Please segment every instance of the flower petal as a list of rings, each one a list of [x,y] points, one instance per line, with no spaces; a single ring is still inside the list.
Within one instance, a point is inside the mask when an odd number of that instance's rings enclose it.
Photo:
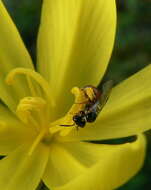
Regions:
[[[51,150],[48,162],[43,178],[44,182],[46,183],[48,187],[53,187],[64,184],[69,181],[73,178],[78,175],[85,170],[84,166],[73,157],[71,155],[65,148],[59,145],[55,144],[53,145],[51,145],[50,150]]]
[[[70,148],[68,145],[68,151],[74,156],[81,162],[85,163],[87,165],[87,169],[80,175],[70,181],[64,185],[58,183],[58,186],[54,187],[47,181],[45,180],[46,185],[54,190],[75,190],[79,189],[86,190],[91,190],[93,189],[98,190],[103,189],[101,190],[106,190],[115,189],[124,183],[128,180],[134,175],[135,175],[142,166],[144,159],[146,142],[143,135],[139,135],[137,140],[132,143],[127,143],[120,145],[100,145],[92,144],[80,146],[71,145]],[[68,168],[68,163],[64,157],[61,157],[60,160],[64,161],[64,165]],[[54,173],[49,173],[49,180]],[[70,172],[72,176],[72,168]],[[98,150],[100,146],[100,151]],[[63,175],[66,176],[66,173]],[[89,165],[92,164],[92,166]]]
[[[114,138],[130,136],[151,129],[151,87],[150,83],[151,79],[151,64],[144,69],[134,75],[120,84],[115,87],[112,91],[109,100],[105,106],[95,122],[89,125],[87,125],[84,129],[80,129],[76,134],[76,138],[84,140],[97,140],[110,138]],[[70,136],[75,136],[75,132],[74,130]]]
[[[105,0],[63,0],[65,1],[59,0],[44,0],[43,3],[42,16],[38,42],[38,68],[40,73],[49,80],[52,89],[56,98],[56,102],[62,104],[58,111],[60,114],[64,110],[71,100],[71,95],[68,93],[73,86],[84,86],[88,84],[97,85],[104,73],[108,64],[112,49],[114,40],[116,20],[116,14],[115,1]]]
[[[0,155],[6,155],[15,149],[22,144],[23,144],[27,141],[31,140],[34,136],[34,132],[32,129],[32,128],[25,126],[9,111],[8,108],[7,108],[1,104],[0,105]]]
[[[48,147],[44,146],[45,145],[40,144],[36,149],[31,156],[28,155],[29,147],[23,145],[17,149],[8,156],[1,160],[0,163],[0,172],[1,170],[0,177],[0,188],[4,190],[35,190],[35,189],[40,181],[44,171],[47,162],[49,150]]]
[[[6,74],[12,69],[16,67],[22,67],[33,68],[32,62],[30,57],[24,45],[16,28],[6,10],[1,0],[0,3],[0,52],[0,87],[1,91],[0,93],[0,97],[12,110],[15,106],[15,104],[19,95],[24,96],[22,95],[27,94],[28,90],[25,82],[23,79],[18,82],[17,81],[13,87],[13,88],[6,86],[5,81]]]

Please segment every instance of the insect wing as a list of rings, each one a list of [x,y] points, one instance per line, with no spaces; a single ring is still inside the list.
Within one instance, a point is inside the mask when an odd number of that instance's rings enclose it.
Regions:
[[[100,105],[101,109],[104,107],[110,95],[113,85],[113,81],[111,80],[109,81],[107,81],[107,82],[103,84],[101,97],[100,98]]]

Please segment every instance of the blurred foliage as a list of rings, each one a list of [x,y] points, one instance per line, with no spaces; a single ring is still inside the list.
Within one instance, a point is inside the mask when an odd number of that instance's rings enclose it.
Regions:
[[[151,12],[151,0],[117,0],[117,9],[118,13],[117,18],[118,18],[117,25],[117,34],[113,53],[108,70],[105,77],[107,79],[113,79],[117,83],[118,83],[141,69],[151,62]],[[18,0],[9,1],[11,0],[3,0],[5,3],[14,21],[17,26],[26,45],[35,63],[36,58],[35,54],[36,50],[36,41],[38,29],[40,18],[41,4],[41,0],[23,0],[19,3]],[[151,189],[151,182],[150,178],[151,170],[151,144],[150,131],[147,135],[149,144],[145,164],[142,170],[132,179],[125,185],[118,190],[142,190]],[[43,190],[47,189],[46,187],[42,187]]]
[[[126,78],[142,68],[148,64],[151,60],[151,44],[150,46],[151,40],[150,38],[151,34],[151,1],[149,0],[128,0],[122,1],[124,0],[118,0],[117,3],[118,7],[117,22],[117,32],[114,50],[113,52],[112,59],[109,66],[107,76],[109,77],[111,76],[117,82],[118,82]]]
[[[39,24],[40,20],[41,6],[41,1],[43,0],[21,0],[20,2],[17,0],[3,0],[3,1],[7,7],[7,8],[21,35],[25,44],[29,51],[35,63],[36,56],[35,51],[36,53],[36,42]]]

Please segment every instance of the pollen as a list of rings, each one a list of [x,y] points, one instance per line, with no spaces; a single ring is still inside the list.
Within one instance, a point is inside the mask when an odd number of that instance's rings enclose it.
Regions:
[[[64,136],[68,135],[73,129],[76,133],[77,132],[77,128],[73,120],[74,115],[78,113],[84,109],[85,105],[88,100],[88,98],[85,93],[82,89],[83,88],[74,87],[71,89],[71,93],[74,94],[75,98],[75,101],[68,112],[67,112],[65,116],[58,120],[52,123],[51,124],[49,129],[50,133],[55,133],[57,132],[61,135],[59,136]],[[67,127],[65,126],[69,126],[70,127]],[[64,127],[63,127],[64,124],[65,127]]]

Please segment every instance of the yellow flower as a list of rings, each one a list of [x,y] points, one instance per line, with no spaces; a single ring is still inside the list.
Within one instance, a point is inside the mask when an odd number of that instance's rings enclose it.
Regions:
[[[151,100],[150,102],[151,90],[150,80],[151,72],[151,65],[114,88],[106,105],[95,122],[77,130],[75,126],[71,127],[67,127],[59,126],[68,123],[73,123],[72,117],[78,110],[82,109],[83,104],[74,104],[70,91],[71,87],[77,101],[85,98],[83,92],[78,88],[73,88],[75,85],[81,87],[90,84],[96,86],[103,76],[108,64],[111,53],[114,40],[116,20],[115,0],[44,0],[43,3],[41,23],[38,38],[37,66],[35,70],[31,59],[14,25],[1,1],[0,2],[0,96],[1,100],[0,107],[0,155],[6,155],[0,162],[0,189],[5,190],[35,190],[41,179],[51,190],[109,190],[117,188],[124,183],[138,171],[142,165],[145,153],[145,139],[141,132],[150,129],[151,123]],[[98,140],[129,136],[132,135],[137,135],[136,141],[119,145],[106,145],[87,142],[84,140]],[[71,106],[70,112],[66,113]]]

